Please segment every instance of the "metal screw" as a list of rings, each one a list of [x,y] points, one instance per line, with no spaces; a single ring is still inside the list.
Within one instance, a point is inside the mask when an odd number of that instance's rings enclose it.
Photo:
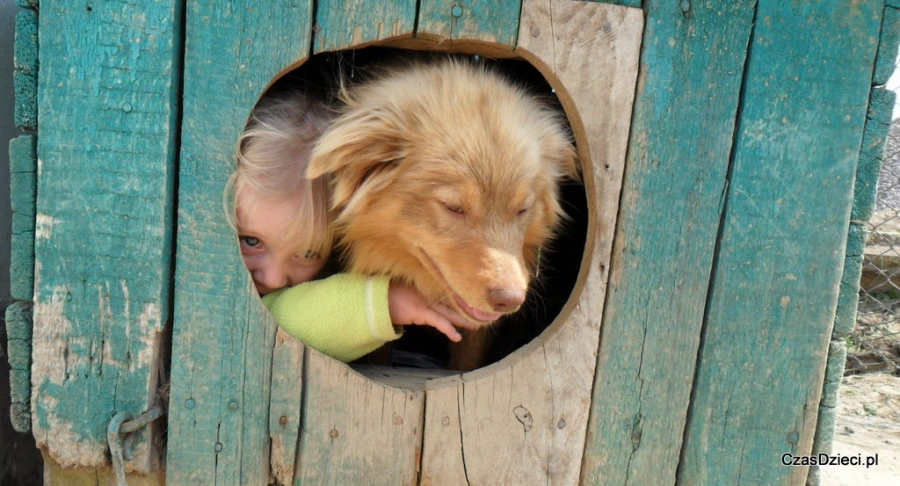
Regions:
[[[187,399],[185,402],[185,407],[188,409],[193,409],[195,406],[195,401],[192,399]]]
[[[453,5],[451,9],[451,15],[456,18],[458,18],[462,16],[463,12],[463,8],[459,5]]]

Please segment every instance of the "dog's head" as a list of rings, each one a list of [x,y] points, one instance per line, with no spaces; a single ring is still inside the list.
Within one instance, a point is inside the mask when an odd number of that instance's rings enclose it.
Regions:
[[[431,65],[418,65],[391,71],[346,93],[346,109],[315,147],[308,172],[309,178],[332,176],[332,200],[335,222],[347,259],[349,272],[384,274],[413,284],[426,298],[451,304],[474,322],[488,323],[521,307],[537,264],[539,249],[551,238],[563,214],[557,196],[558,181],[565,176],[577,177],[576,155],[559,113],[496,74],[460,61],[446,61]]]

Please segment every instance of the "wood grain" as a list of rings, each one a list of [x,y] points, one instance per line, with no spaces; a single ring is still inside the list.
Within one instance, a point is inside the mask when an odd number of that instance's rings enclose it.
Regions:
[[[690,485],[716,481],[726,484],[800,484],[806,479],[806,467],[787,468],[772,458],[784,453],[807,455],[811,451],[828,344],[831,333],[843,263],[856,168],[866,114],[883,8],[879,2],[847,3],[833,9],[819,5],[760,0],[745,75],[741,115],[707,315],[679,480]],[[840,32],[826,43],[811,42],[823,32]]]
[[[316,32],[314,42],[314,53],[360,47],[379,41],[397,40],[411,37],[414,29],[417,4],[415,0],[388,1],[384,0],[371,1],[353,0],[346,1],[332,0],[316,1]]]
[[[301,432],[301,449],[295,480],[300,484],[415,485],[417,480],[425,397],[422,391],[395,388],[367,379],[344,364],[310,349],[307,353],[306,371],[307,375],[303,421]]]
[[[34,285],[34,263],[35,209],[37,194],[37,138],[33,135],[23,135],[9,141],[9,181],[11,217],[10,258],[10,297],[16,300],[31,301],[33,297]]]
[[[646,23],[621,204],[596,374],[581,484],[673,484],[679,461],[681,439],[685,425],[710,276],[740,92],[743,65],[753,19],[755,1],[719,2],[649,2],[644,2]]]
[[[423,0],[420,4],[419,21],[416,36],[439,44],[466,41],[479,41],[505,47],[510,50],[515,45],[519,24],[519,14],[522,4],[522,0],[490,0],[486,1],[466,0]]]
[[[578,282],[572,298],[559,317],[538,339],[497,364],[459,377],[428,382],[422,473],[422,484],[577,484],[583,451],[606,283],[624,161],[643,21],[639,10],[580,2],[524,2],[516,52],[539,68],[555,87],[575,132],[587,190],[590,218],[587,244]]]
[[[241,258],[235,233],[226,220],[223,197],[226,181],[234,167],[235,144],[256,101],[275,77],[307,57],[311,39],[312,3],[283,0],[262,5],[256,2],[189,2],[186,14],[185,75],[179,183],[178,241],[167,467],[167,484],[268,484],[270,476],[269,407],[275,326],[255,292]]]
[[[14,121],[16,126],[23,130],[37,130],[37,121],[38,107],[37,103],[38,81],[38,13],[33,10],[22,10],[16,15],[15,32],[13,78],[15,94]]]
[[[162,335],[169,320],[177,102],[180,7],[173,1],[146,3],[97,2],[92,9],[51,2],[40,10],[41,72],[39,81],[38,196],[36,204],[34,317],[32,383],[33,431],[38,445],[60,465],[89,467],[107,464],[106,426],[116,412],[139,414],[154,405],[158,381],[157,364]],[[160,451],[152,445],[158,430],[154,425],[137,433],[131,469],[147,473],[157,466]]]

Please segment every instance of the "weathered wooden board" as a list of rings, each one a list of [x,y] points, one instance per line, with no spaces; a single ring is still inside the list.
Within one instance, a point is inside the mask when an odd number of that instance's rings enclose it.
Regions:
[[[583,169],[591,219],[579,283],[561,317],[537,340],[495,365],[460,377],[428,382],[422,469],[422,484],[576,484],[580,475],[598,341],[620,188],[622,180],[643,23],[642,11],[596,3],[524,1],[516,53],[535,64],[554,85],[575,132]]]
[[[15,96],[14,119],[16,126],[24,130],[35,130],[37,126],[38,47],[38,15],[36,11],[30,10],[21,10],[16,17],[16,36],[14,50],[14,66],[13,73]]]
[[[10,261],[10,295],[14,300],[31,301],[33,296],[34,278],[34,247],[37,164],[36,137],[32,135],[23,135],[10,141],[9,147],[10,177],[9,181],[11,218]]]
[[[366,45],[373,42],[407,38],[411,36],[414,29],[417,4],[416,0],[374,1],[352,0],[347,1],[335,0],[316,1],[316,30],[314,42],[314,52],[316,53]]]
[[[755,0],[727,2],[643,2],[646,23],[622,197],[595,381],[582,478],[582,484],[674,484],[700,335],[727,172],[746,50],[753,19]]]
[[[895,92],[882,87],[876,87],[871,90],[856,174],[853,193],[853,205],[851,215],[851,222],[858,224],[864,224],[873,216],[876,204],[877,188],[888,138],[897,96]]]
[[[363,377],[345,364],[308,349],[306,368],[306,385],[303,422],[296,476],[296,484],[326,484],[413,485],[417,483],[425,397],[423,391],[405,390],[388,386]]]
[[[9,367],[10,401],[10,410],[9,419],[15,430],[22,432],[29,432],[31,428],[30,393],[31,389],[31,354],[32,322],[33,318],[31,302],[19,302],[11,303],[5,310],[5,321]]]
[[[780,454],[806,455],[810,453],[842,267],[855,175],[881,23],[882,2],[861,2],[825,8],[821,4],[760,0],[746,69],[740,121],[705,327],[679,478],[684,484],[803,484],[807,468],[782,466]],[[829,32],[828,42],[819,42]]]
[[[251,279],[242,262],[234,232],[228,223],[222,201],[225,184],[235,165],[235,144],[258,97],[277,74],[308,56],[311,38],[312,2],[281,1],[275,2],[189,2],[186,13],[185,73],[179,187],[178,245],[167,466],[168,484],[267,484],[269,480],[269,396],[275,326],[252,287]]]
[[[422,0],[420,4],[420,8],[417,37],[440,43],[447,41],[455,42],[464,41],[479,41],[496,44],[512,49],[516,44],[516,38],[519,28],[519,15],[522,5],[522,0],[490,0],[486,1],[470,0]]]
[[[296,464],[296,481],[300,483],[325,484],[415,484],[421,444],[421,425],[424,401],[423,393],[394,388],[374,382],[353,371],[346,365],[314,351],[307,351],[303,375],[303,398],[299,449]],[[357,5],[353,2],[320,2],[317,6],[315,49],[327,45],[327,51],[350,48],[373,41],[412,37],[415,20],[415,4],[380,1]],[[394,26],[389,36],[380,31],[366,31],[350,36],[319,40],[320,35],[353,26]],[[342,18],[334,13],[343,9],[353,10],[366,18]],[[291,377],[273,375],[272,390],[280,388],[279,382],[290,382]],[[299,401],[291,408],[287,399],[279,405],[287,410],[300,409]],[[358,24],[347,23],[354,19]]]
[[[279,328],[277,331],[272,358],[272,367],[271,390],[269,410],[269,432],[271,440],[271,471],[278,484],[289,485],[294,483],[293,479],[296,465],[300,426],[302,422],[303,368],[305,345]]]
[[[39,83],[38,197],[36,205],[34,315],[32,385],[32,427],[38,445],[64,467],[107,465],[106,426],[116,412],[141,413],[153,405],[158,383],[157,360],[169,312],[171,268],[177,102],[180,8],[178,1],[136,3],[100,2],[76,7],[70,3],[46,3],[40,11],[41,67]],[[141,472],[154,469],[159,452],[151,446],[154,426],[137,433],[137,449],[127,467]]]
[[[885,2],[878,51],[876,56],[875,67],[872,79],[872,85],[885,85],[893,74],[896,67],[896,62],[898,50],[898,45],[900,45],[900,10],[897,5],[889,5],[892,3],[896,4],[897,2],[890,0]]]

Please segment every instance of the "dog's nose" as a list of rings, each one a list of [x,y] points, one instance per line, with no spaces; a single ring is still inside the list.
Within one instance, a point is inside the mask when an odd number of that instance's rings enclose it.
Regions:
[[[489,303],[495,312],[506,313],[517,310],[523,303],[525,299],[525,292],[517,289],[501,288],[490,290],[488,298]]]

